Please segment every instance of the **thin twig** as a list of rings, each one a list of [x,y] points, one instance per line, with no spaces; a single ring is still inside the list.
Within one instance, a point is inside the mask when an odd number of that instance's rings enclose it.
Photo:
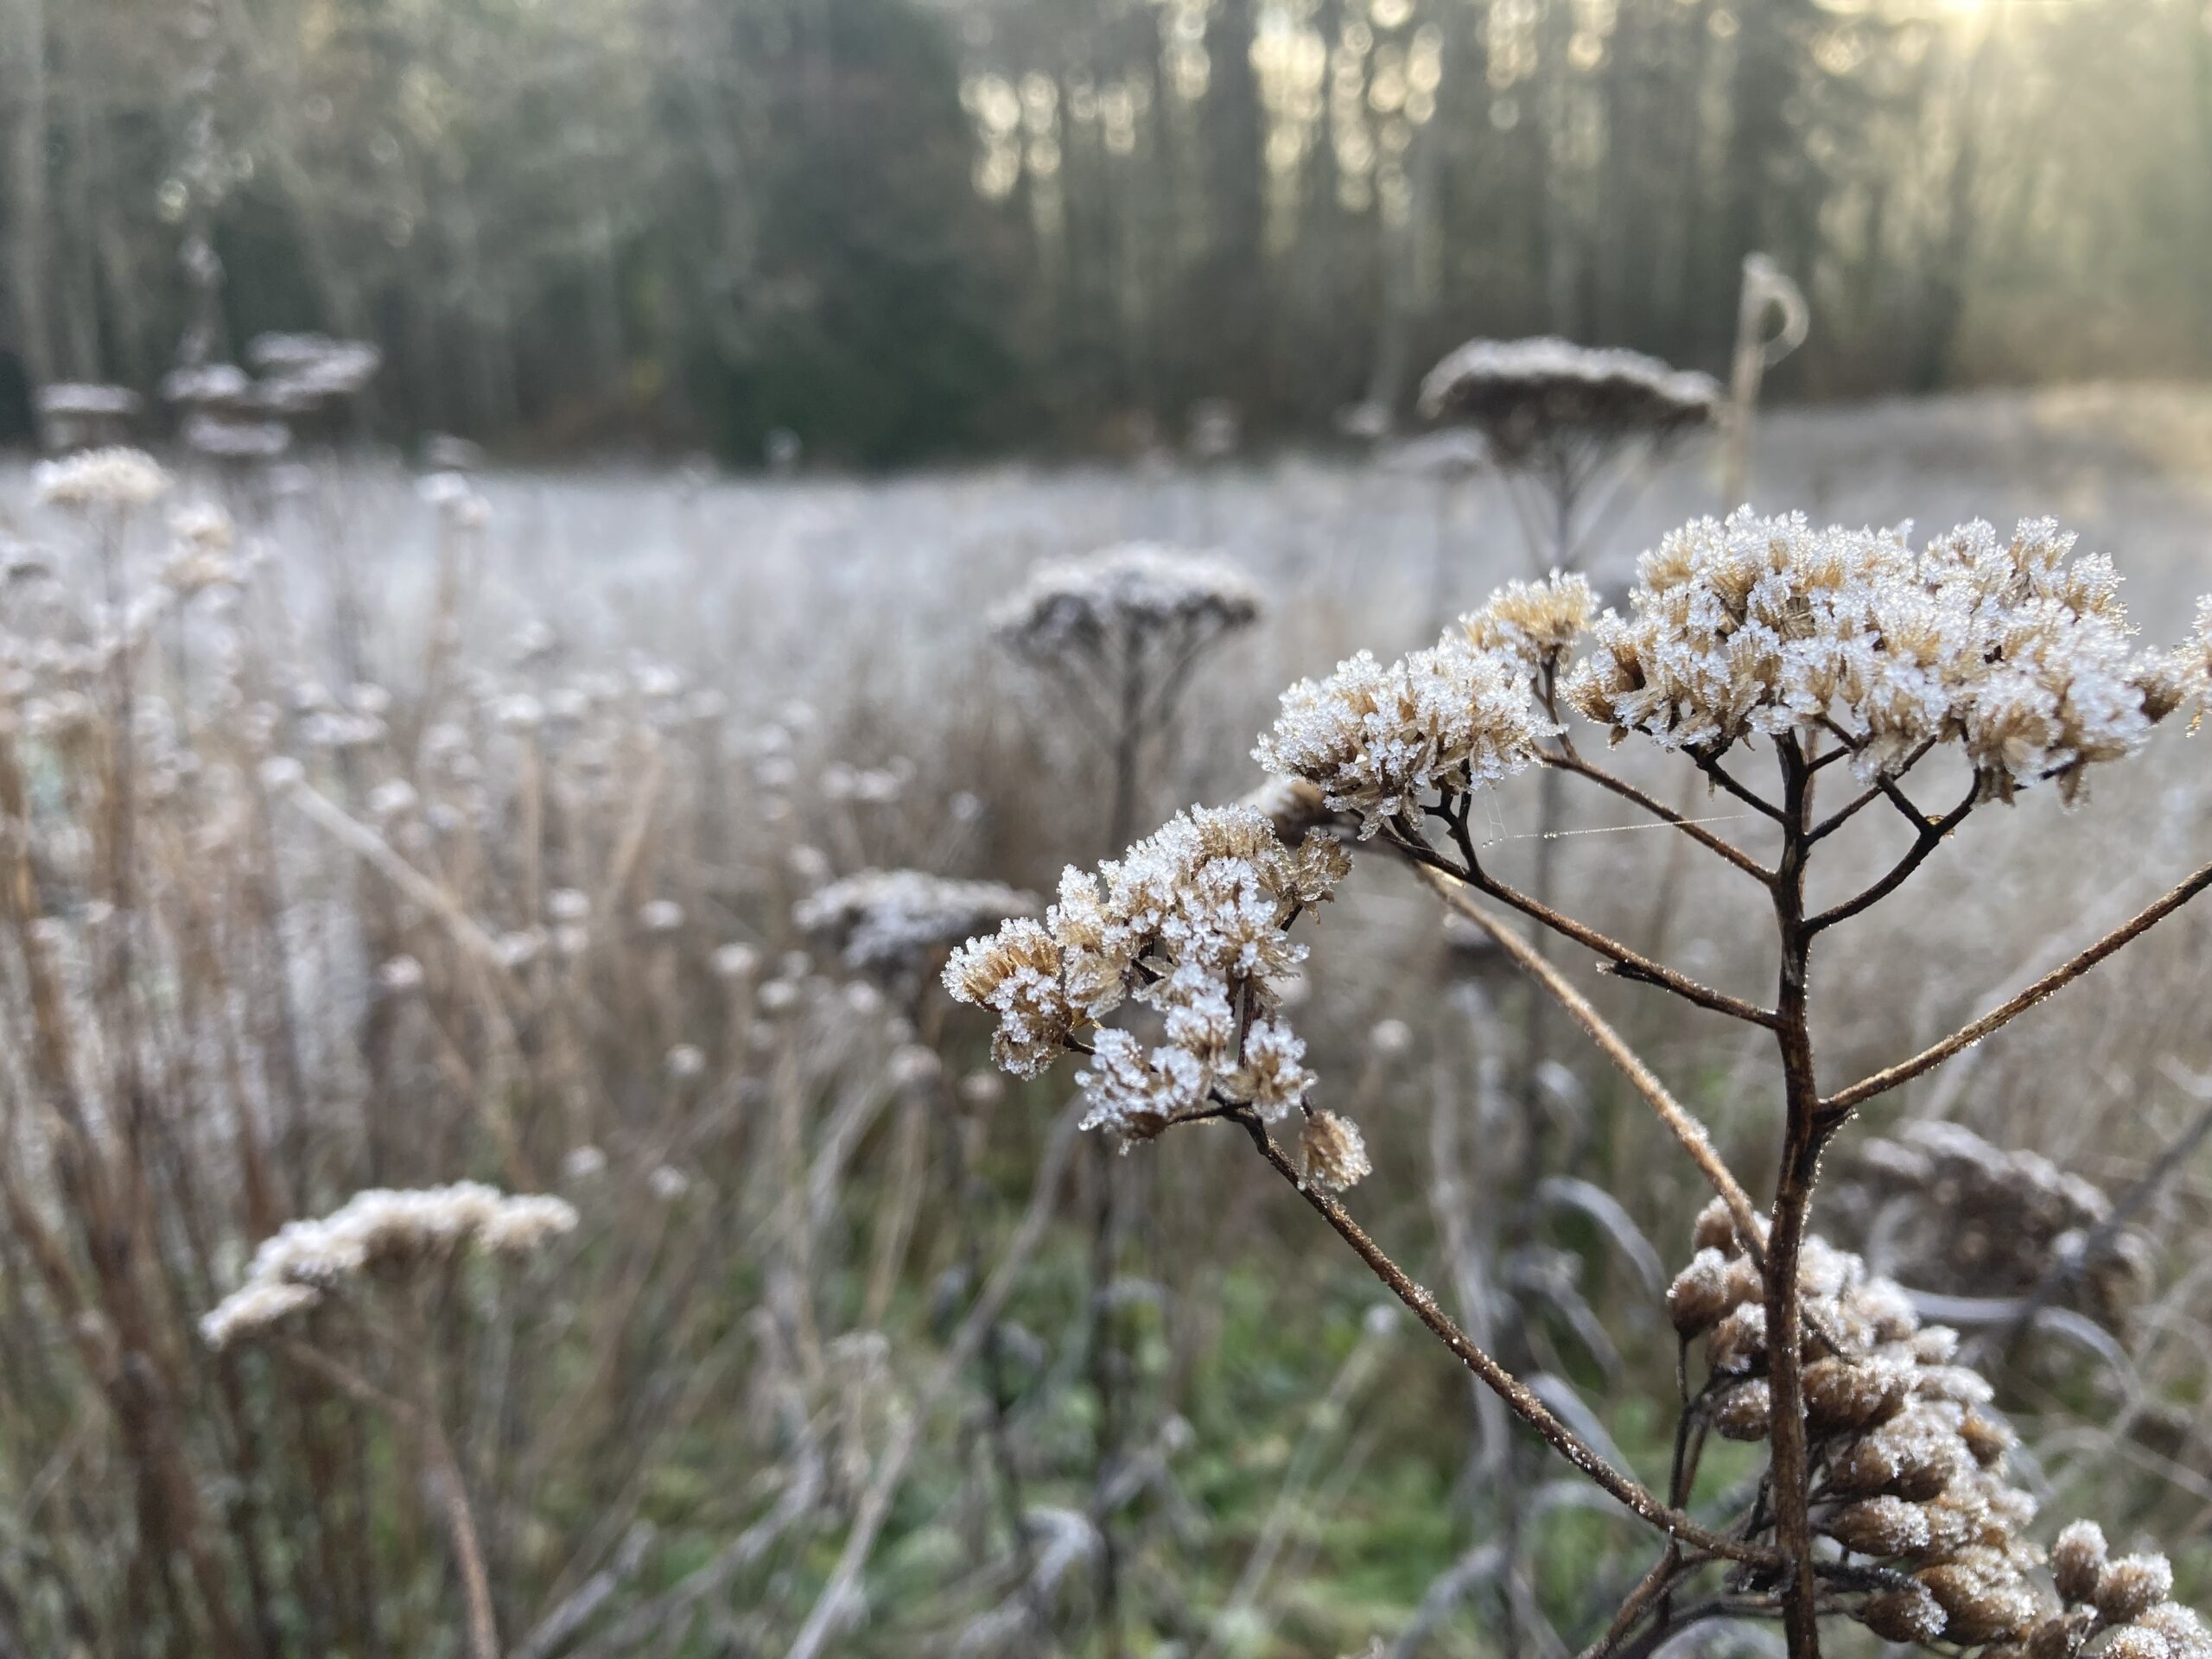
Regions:
[[[1270,1136],[1263,1122],[1248,1110],[1235,1118],[1270,1166],[1350,1244],[1385,1286],[1471,1371],[1552,1447],[1636,1516],[1673,1537],[1720,1557],[1770,1568],[1777,1564],[1772,1550],[1712,1532],[1688,1515],[1669,1507],[1630,1476],[1609,1464],[1521,1382],[1477,1344],[1443,1312],[1433,1295],[1410,1278],[1360,1227],[1336,1198],[1305,1179]]]
[[[1544,753],[1544,764],[1583,778],[1642,807],[1662,823],[1671,824],[1697,843],[1763,883],[1770,884],[1773,874],[1747,853],[1625,780],[1583,759],[1569,744],[1559,752]]]
[[[2206,864],[2146,908],[1989,1013],[1914,1056],[1871,1075],[1821,1102],[1823,1116],[1839,1119],[1859,1105],[1918,1076],[1977,1043],[2074,981],[2212,886],[2212,863]]]
[[[1704,1125],[1673,1096],[1662,1082],[1561,973],[1497,917],[1451,885],[1443,874],[1426,866],[1417,868],[1421,879],[1449,907],[1483,931],[1523,969],[1548,990],[1641,1095],[1726,1203],[1741,1240],[1756,1251],[1762,1236],[1757,1212],[1744,1188],[1719,1157]]]

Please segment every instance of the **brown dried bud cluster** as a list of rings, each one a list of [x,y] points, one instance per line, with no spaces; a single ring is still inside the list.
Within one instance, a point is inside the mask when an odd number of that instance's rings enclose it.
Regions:
[[[2111,1217],[2110,1201],[2097,1186],[2031,1151],[2005,1151],[1955,1122],[1914,1123],[1891,1139],[1869,1141],[1858,1152],[1859,1179],[1842,1185],[1867,1229],[1878,1223],[1894,1253],[1897,1270],[1913,1283],[1947,1293],[1979,1297],[2015,1297],[2036,1287],[2055,1263],[2068,1262],[2073,1274],[2062,1295],[2064,1304],[2113,1329],[2122,1329],[2152,1289],[2153,1263],[2151,1241],[2135,1228],[2120,1228],[2085,1257],[2088,1239]]]
[[[2212,1640],[2190,1611],[2171,1601],[2172,1571],[2161,1556],[2110,1559],[2096,1527],[2080,1522],[2061,1533],[2049,1556],[2059,1606],[2042,1584],[2043,1553],[2025,1538],[2037,1506],[2003,1473],[2015,1435],[1990,1407],[1990,1384],[1955,1361],[1956,1333],[1923,1323],[1899,1286],[1869,1274],[1861,1258],[1810,1237],[1802,1245],[1799,1278],[1805,1329],[1802,1381],[1815,1528],[1852,1558],[1883,1569],[1887,1582],[1842,1605],[1885,1641],[1989,1648],[2002,1659],[2074,1659],[2092,1637],[2111,1633],[2097,1659],[2212,1659]],[[1764,1440],[1771,1424],[1764,1278],[1717,1199],[1699,1217],[1693,1236],[1698,1251],[1669,1291],[1669,1313],[1685,1344],[1701,1341],[1710,1375],[1699,1408],[1712,1432],[1737,1441]]]

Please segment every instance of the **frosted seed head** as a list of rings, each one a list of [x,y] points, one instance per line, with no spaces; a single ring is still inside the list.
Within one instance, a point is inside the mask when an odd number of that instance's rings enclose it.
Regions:
[[[1870,1594],[1861,1605],[1859,1618],[1869,1630],[1887,1642],[1917,1645],[1930,1644],[1944,1636],[1947,1619],[1943,1607],[1925,1587],[1916,1585],[1910,1587],[1880,1591]]]
[[[2130,1623],[2171,1596],[2173,1581],[2172,1567],[2164,1555],[2141,1554],[2111,1560],[2101,1568],[2092,1599],[2101,1618],[2109,1624],[2122,1624]]]
[[[938,952],[1007,918],[1033,915],[1042,907],[1036,895],[995,882],[952,880],[915,870],[870,870],[823,885],[798,902],[792,913],[796,924],[817,943],[839,953],[849,970],[889,977],[915,969]]]
[[[1753,1301],[1738,1305],[1714,1326],[1707,1340],[1707,1357],[1710,1365],[1718,1371],[1738,1374],[1751,1371],[1763,1363],[1766,1355],[1765,1308],[1763,1303]]]
[[[2138,1624],[2129,1624],[2113,1630],[2102,1650],[2108,1659],[2173,1659],[2171,1644],[2162,1632]]]
[[[1702,1248],[1676,1277],[1668,1291],[1669,1314],[1679,1335],[1686,1339],[1700,1336],[1711,1328],[1736,1305],[1730,1294],[1727,1259],[1716,1249]]]
[[[1916,1555],[1926,1548],[1929,1541],[1929,1522],[1921,1508],[1893,1496],[1883,1496],[1841,1505],[1830,1512],[1820,1523],[1820,1529],[1848,1549],[1863,1554],[1883,1558]]]
[[[2164,1601],[2147,1611],[2135,1621],[2134,1628],[2156,1633],[2166,1641],[2170,1659],[2212,1659],[2212,1635],[2194,1611],[2177,1602]]]
[[[1300,1137],[1301,1160],[1306,1181],[1328,1192],[1349,1191],[1372,1170],[1360,1131],[1349,1119],[1325,1110],[1315,1110],[1307,1114]]]
[[[1772,1398],[1769,1383],[1761,1377],[1738,1383],[1719,1397],[1713,1408],[1712,1419],[1715,1431],[1730,1440],[1754,1442],[1764,1440],[1770,1430]]]

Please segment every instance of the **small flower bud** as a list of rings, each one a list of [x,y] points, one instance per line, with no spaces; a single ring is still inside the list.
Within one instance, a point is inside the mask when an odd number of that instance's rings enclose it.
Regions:
[[[2212,1659],[2212,1634],[2190,1608],[2168,1600],[2154,1607],[2137,1619],[2134,1627],[2154,1631],[2165,1638],[2172,1659]]]
[[[1734,1304],[1727,1297],[1727,1260],[1718,1249],[1702,1248],[1674,1281],[1668,1292],[1669,1313],[1678,1334],[1686,1340],[1701,1335],[1727,1313]]]
[[[1741,1374],[1753,1370],[1765,1357],[1765,1309],[1760,1302],[1746,1302],[1738,1306],[1714,1327],[1707,1342],[1707,1361],[1717,1370]]]
[[[2173,1659],[2170,1644],[2164,1636],[2155,1630],[2140,1625],[2129,1624],[2115,1630],[2102,1650],[2108,1659]]]
[[[1960,1425],[1959,1433],[1978,1464],[1987,1470],[1999,1464],[2017,1442],[2017,1434],[2003,1421],[1979,1410],[1969,1409]]]
[[[1770,1384],[1764,1379],[1752,1379],[1737,1386],[1720,1397],[1713,1408],[1712,1420],[1715,1431],[1728,1440],[1742,1442],[1757,1442],[1766,1438],[1770,1427],[1771,1403]]]
[[[2101,1618],[2112,1624],[2126,1624],[2171,1596],[2174,1575],[2167,1558],[2156,1554],[2136,1554],[2107,1561],[2098,1577],[2093,1600]]]
[[[1912,1588],[1881,1591],[1869,1596],[1861,1605],[1860,1620],[1872,1633],[1889,1642],[1910,1644],[1929,1644],[1944,1636],[1947,1620],[1943,1607],[1926,1589],[1916,1585]]]
[[[1829,1513],[1819,1529],[1852,1551],[1876,1557],[1916,1555],[1928,1546],[1930,1522],[1921,1508],[1894,1497],[1884,1496],[1846,1504]]]
[[[2033,1592],[2016,1571],[1980,1561],[1959,1561],[1925,1568],[1915,1576],[1944,1609],[1946,1638],[1968,1647],[2016,1639],[2030,1631],[2039,1613]]]
[[[1816,1360],[1803,1370],[1803,1389],[1809,1427],[1815,1434],[1860,1429],[1894,1416],[1904,1402],[1910,1376],[1897,1366],[1833,1357]]]
[[[2050,1560],[2056,1588],[2063,1602],[2076,1605],[2093,1599],[2109,1552],[2105,1535],[2095,1522],[2084,1520],[2073,1522],[2060,1533],[2051,1549]]]

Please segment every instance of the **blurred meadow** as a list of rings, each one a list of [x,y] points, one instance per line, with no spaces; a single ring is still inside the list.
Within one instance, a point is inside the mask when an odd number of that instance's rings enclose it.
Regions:
[[[2052,519],[2114,562],[2144,645],[2177,648],[2173,696],[2092,770],[2056,763],[2001,806],[1986,756],[1916,752],[1915,798],[1977,802],[1958,835],[1854,815],[1822,849],[1815,910],[1906,871],[1912,885],[1822,944],[1808,1028],[1827,1082],[1878,1074],[2069,964],[2212,857],[2212,8],[2189,0],[0,0],[0,1659],[1818,1659],[1795,1625],[1770,1422],[1764,1349],[1735,1372],[1681,1306],[1706,1257],[1744,1310],[1785,1295],[1634,1080],[1384,836],[1299,925],[1310,959],[1237,982],[1236,1058],[1262,1012],[1295,1020],[1315,1105],[1358,1128],[1268,1180],[1249,1100],[1124,1149],[1078,1126],[1102,1086],[994,1065],[993,1019],[947,993],[946,957],[1187,808],[1258,799],[1277,830],[1351,842],[1349,821],[1267,794],[1254,748],[1294,681],[1427,646],[1503,585],[1567,563],[1620,611],[1669,531],[1740,504],[1853,528]],[[2212,1587],[2212,911],[2196,904],[2035,1010],[1867,1103],[1819,1157],[1815,1262],[1810,1354],[1918,1366],[1985,1485],[1847,1498],[1843,1438],[1815,1446],[1828,1648],[2032,1659],[2203,1659]],[[1796,830],[1661,749],[1582,728],[1610,794],[1540,765],[1458,806],[1467,858],[1635,956],[1553,944],[1551,963],[1778,1214],[1789,1080],[1770,1033],[1668,996],[1644,958],[1745,1000],[1774,984],[1773,921],[1666,816],[1779,865]],[[1432,1315],[1498,1357],[1575,1442],[1739,1552],[1665,1545],[1530,1435]],[[1893,1630],[1872,1608],[1999,1545],[2058,1611]],[[1497,339],[1534,336],[1548,392],[1656,397],[1662,414],[1498,414]],[[1905,1503],[1980,1529],[1961,1546],[1861,1547],[1851,1516]],[[1909,1305],[1874,1339],[1834,1325],[1886,1278]],[[1404,1286],[1315,1222],[1343,1194]],[[2085,1578],[2052,1535],[2078,1516],[2106,1529]]]

